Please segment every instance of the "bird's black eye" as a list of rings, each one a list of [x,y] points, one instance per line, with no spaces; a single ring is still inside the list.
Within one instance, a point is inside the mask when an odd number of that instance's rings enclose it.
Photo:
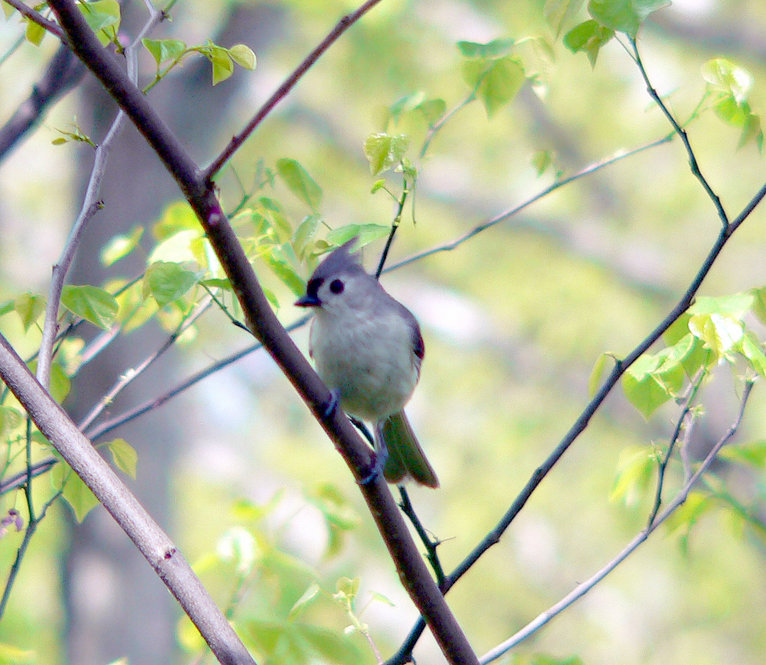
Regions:
[[[331,282],[329,287],[331,292],[334,294],[339,294],[343,292],[344,286],[343,282],[339,279],[336,279]]]

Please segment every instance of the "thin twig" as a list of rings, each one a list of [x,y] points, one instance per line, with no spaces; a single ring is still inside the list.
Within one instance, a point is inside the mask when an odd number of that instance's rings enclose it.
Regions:
[[[716,194],[707,180],[702,173],[691,145],[686,131],[676,120],[663,101],[650,81],[639,52],[635,39],[631,38],[632,55],[646,86],[648,94],[660,109],[681,139],[687,153],[692,174],[696,177],[713,203],[723,226],[728,226],[729,222],[728,216],[723,207],[720,197]]]
[[[571,592],[511,637],[484,655],[480,660],[482,665],[492,662],[529,637],[576,601],[585,595],[637,549],[663,523],[686,501],[691,490],[715,460],[722,447],[731,440],[741,424],[747,403],[754,384],[749,380],[745,384],[739,411],[735,420],[727,431],[711,449],[694,474],[686,483],[673,500],[654,522],[642,531],[624,547],[622,551],[607,564],[588,579],[580,584]]]
[[[203,173],[204,180],[209,181],[213,178],[273,109],[290,92],[300,79],[315,63],[319,58],[341,35],[381,0],[368,0],[353,12],[343,17],[323,40],[299,65],[261,107],[241,132],[232,138],[230,142]]]
[[[443,252],[452,251],[475,236],[506,221],[546,196],[562,187],[622,160],[671,141],[675,133],[671,133],[664,137],[628,151],[623,152],[589,166],[568,177],[556,181],[533,196],[485,221],[450,242],[439,245],[415,254],[388,267],[385,272],[400,268],[421,259]]]
[[[160,346],[136,366],[123,373],[119,380],[107,391],[99,401],[77,425],[83,432],[87,432],[88,428],[103,411],[109,405],[114,401],[119,394],[148,369],[167,351],[175,344],[181,334],[191,326],[210,306],[211,300],[206,298],[179,324],[174,332],[168,336]]]
[[[677,421],[665,454],[658,466],[657,483],[654,502],[646,525],[651,526],[658,513],[662,503],[662,497],[666,470],[676,445],[683,431],[689,432],[691,427],[690,416],[694,402],[707,372],[706,368],[702,368],[698,373],[689,388],[687,396],[683,401],[683,407]]]
[[[66,278],[88,222],[103,205],[98,199],[107,163],[112,146],[121,131],[127,117],[123,110],[119,110],[104,139],[96,150],[94,162],[80,213],[74,223],[58,261],[53,267],[51,284],[49,291],[42,337],[40,345],[36,375],[41,384],[47,388],[49,384],[54,342],[58,334],[58,315],[61,296]],[[127,61],[127,75],[134,83],[137,79],[138,73],[136,50],[141,43],[139,38],[124,50]],[[155,11],[143,27],[140,34],[145,34],[159,19],[161,15]]]

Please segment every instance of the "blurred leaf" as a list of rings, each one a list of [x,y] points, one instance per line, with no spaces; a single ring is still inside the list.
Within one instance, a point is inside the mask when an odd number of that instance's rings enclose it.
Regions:
[[[758,440],[752,442],[727,445],[721,451],[719,455],[722,459],[745,464],[760,469],[766,469],[766,440]]]
[[[513,39],[507,38],[502,39],[498,39],[485,43],[480,43],[468,41],[461,41],[457,42],[457,46],[461,54],[466,58],[479,59],[485,59],[498,58],[507,55],[512,49],[515,43]]]
[[[46,299],[40,295],[28,292],[16,298],[13,304],[16,312],[19,316],[25,332],[34,324],[45,310],[46,306]]]
[[[739,348],[742,354],[749,362],[754,371],[762,377],[766,378],[766,356],[761,345],[751,333],[748,333],[743,336],[739,345]]]
[[[688,538],[692,528],[702,516],[715,506],[708,496],[700,491],[692,491],[689,495],[684,503],[674,512],[668,518],[665,523],[670,532],[684,531],[681,535],[681,544],[684,551],[688,550]]]
[[[153,234],[159,240],[164,240],[183,230],[193,230],[201,233],[201,227],[194,211],[186,201],[177,201],[168,205],[163,212],[162,216],[158,222],[153,226]]]
[[[115,322],[119,309],[116,298],[103,289],[89,285],[67,285],[62,289],[61,303],[69,310],[76,315],[103,329],[107,329]]]
[[[340,246],[352,238],[357,237],[357,242],[354,249],[359,249],[369,244],[374,241],[389,236],[392,227],[373,224],[351,224],[334,229],[328,233],[327,238],[328,242],[333,246]]]
[[[176,635],[179,645],[188,653],[198,653],[205,649],[207,645],[204,639],[201,635],[196,627],[186,615],[183,615],[178,621],[176,628]]]
[[[49,391],[54,400],[60,403],[64,401],[70,391],[71,385],[71,381],[57,360],[54,360],[51,366],[51,371]],[[37,361],[36,359],[29,363],[30,371],[34,374],[37,368]]]
[[[601,25],[596,21],[591,19],[580,24],[571,29],[565,36],[563,41],[565,46],[573,53],[584,52],[587,56],[592,67],[595,67],[600,49],[614,37],[614,31]]]
[[[115,466],[134,479],[136,478],[137,464],[138,456],[136,451],[125,439],[118,438],[103,444],[109,451],[112,457]]]
[[[565,24],[573,20],[580,10],[583,5],[585,0],[546,0],[544,8],[544,15],[547,22],[553,29],[557,38]]]
[[[137,246],[143,234],[144,227],[136,227],[128,234],[123,234],[112,237],[100,252],[100,259],[103,265],[110,266],[131,253]]]
[[[0,434],[5,435],[19,427],[23,421],[23,417],[20,411],[12,407],[0,405]]]
[[[385,133],[378,133],[370,135],[365,141],[364,146],[364,153],[369,162],[372,175],[375,175],[396,165],[401,161],[409,145],[410,139],[405,135],[392,135]]]
[[[695,300],[692,306],[688,310],[689,314],[727,314],[737,317],[741,317],[754,306],[754,294],[750,292],[717,297],[698,296]]]
[[[744,324],[732,315],[715,314],[694,314],[689,321],[689,327],[692,334],[704,342],[705,347],[713,351],[716,356],[720,357],[732,350],[740,341],[744,334]]]
[[[243,44],[238,44],[228,49],[229,54],[234,62],[244,68],[250,70],[254,70],[256,66],[256,57],[253,51],[247,46]]]
[[[300,260],[305,260],[310,253],[313,246],[313,240],[320,223],[321,219],[320,215],[313,214],[304,218],[294,232],[291,239],[296,255]]]
[[[144,294],[152,296],[160,308],[183,297],[198,281],[197,274],[184,268],[176,263],[157,261],[148,267],[143,278]]]
[[[233,526],[227,530],[219,540],[216,546],[216,552],[221,560],[233,563],[237,572],[241,576],[246,576],[251,572],[259,554],[259,549],[255,538],[251,532],[242,526]]]
[[[62,495],[72,510],[77,522],[82,522],[89,512],[100,502],[74,471],[68,465],[60,463],[51,468],[50,475],[52,484],[56,488],[64,487]]]
[[[589,12],[593,18],[606,27],[617,32],[623,32],[635,39],[641,25],[648,15],[671,4],[670,0],[590,0],[588,6]]]
[[[266,249],[261,254],[263,258],[274,273],[296,296],[302,296],[305,292],[305,282],[300,274],[300,264],[290,244],[287,243],[283,245],[274,245]]]
[[[590,397],[594,396],[601,385],[603,377],[610,365],[614,366],[614,358],[613,354],[605,352],[600,355],[596,361],[590,375],[588,385],[588,393]]]
[[[292,607],[288,615],[288,619],[293,620],[298,617],[309,604],[320,594],[321,590],[320,586],[316,583],[312,582],[301,596]]]
[[[322,191],[320,187],[300,164],[300,163],[292,159],[282,158],[277,161],[277,172],[293,194],[305,203],[315,212],[318,208],[322,198]]]
[[[179,59],[187,49],[187,44],[181,40],[171,39],[166,39],[156,40],[143,38],[142,43],[155,60],[158,68],[162,63]]]
[[[22,649],[13,645],[5,643],[0,643],[0,665],[31,665],[39,660],[35,651]]]
[[[624,449],[620,454],[618,462],[618,470],[609,497],[610,501],[623,501],[629,505],[635,504],[646,493],[657,466],[657,458],[650,449],[635,446]]]
[[[526,77],[523,66],[517,58],[505,57],[488,61],[480,60],[468,60],[463,63],[462,72],[464,79],[469,86],[476,89],[477,98],[481,101],[485,108],[487,115],[491,117],[494,113],[512,100],[526,81]]]

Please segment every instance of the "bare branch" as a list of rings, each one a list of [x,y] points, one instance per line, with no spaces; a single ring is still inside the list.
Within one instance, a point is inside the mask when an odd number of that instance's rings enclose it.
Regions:
[[[507,640],[483,656],[479,661],[484,665],[495,660],[526,639],[586,594],[634,552],[664,522],[686,501],[692,489],[716,458],[721,449],[736,433],[742,421],[747,403],[754,384],[752,381],[747,381],[744,389],[739,411],[735,420],[727,431],[713,447],[695,472],[664,511],[645,529],[626,545],[620,553],[587,580],[578,585],[575,589]]]

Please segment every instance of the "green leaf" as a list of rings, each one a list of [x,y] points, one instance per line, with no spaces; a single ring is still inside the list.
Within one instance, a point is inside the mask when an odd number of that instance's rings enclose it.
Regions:
[[[0,665],[32,665],[38,661],[37,654],[35,651],[22,649],[13,645],[5,643],[0,643]]]
[[[753,292],[748,292],[716,297],[702,296],[698,296],[688,311],[691,315],[698,314],[725,314],[740,318],[753,307],[755,297]]]
[[[515,43],[513,39],[508,38],[492,40],[487,43],[481,43],[466,41],[461,41],[457,42],[457,46],[461,54],[466,58],[479,59],[483,59],[498,58],[507,55],[512,49]]]
[[[715,506],[710,497],[700,491],[692,491],[688,496],[685,502],[675,511],[668,518],[665,523],[671,532],[683,530],[681,537],[682,547],[684,550],[687,548],[689,535],[692,528],[702,516]]]
[[[720,457],[730,461],[746,464],[754,467],[758,469],[766,469],[766,439],[752,442],[735,444],[726,446],[721,450]]]
[[[766,356],[762,347],[752,333],[746,333],[739,344],[739,349],[742,354],[749,362],[754,371],[762,377],[766,378]]]
[[[202,50],[202,52],[212,64],[212,82],[214,86],[230,77],[234,71],[234,64],[231,57],[225,48],[214,45],[211,45]]]
[[[200,232],[200,225],[195,213],[189,204],[185,201],[177,201],[168,205],[165,209],[161,218],[154,226],[152,230],[155,236],[159,240],[164,240],[183,230],[195,230]]]
[[[46,299],[42,296],[28,292],[16,298],[14,302],[14,308],[20,319],[25,332],[34,324],[45,310],[46,306]]]
[[[242,526],[233,526],[224,533],[216,545],[216,553],[221,561],[233,563],[237,573],[241,576],[249,575],[258,558],[259,552],[258,545],[255,537],[249,530]]]
[[[118,438],[104,444],[111,454],[115,466],[134,479],[136,478],[137,464],[138,455],[135,449],[124,439]]]
[[[115,321],[119,308],[117,301],[111,294],[100,288],[89,285],[76,286],[68,285],[63,288],[61,302],[66,308],[76,315],[103,329],[108,329]]]
[[[154,58],[158,67],[163,63],[169,61],[177,61],[187,50],[187,44],[181,40],[169,39],[156,40],[145,38],[141,40],[145,47]]]
[[[364,147],[364,153],[370,165],[370,170],[373,176],[396,165],[401,161],[409,145],[410,140],[408,136],[400,134],[398,135],[392,135],[385,133],[376,133],[371,135],[365,140]]]
[[[372,224],[352,224],[335,229],[328,233],[327,240],[332,246],[340,246],[352,238],[357,237],[358,239],[355,248],[359,249],[376,240],[382,238],[387,237],[391,231],[391,227],[387,226]]]
[[[176,263],[159,261],[148,266],[143,279],[144,294],[152,296],[160,308],[183,297],[198,281],[198,275]]]
[[[62,366],[55,360],[51,366],[50,386],[49,391],[54,400],[60,403],[68,396],[71,388],[71,382]]]
[[[648,15],[671,4],[669,0],[589,0],[588,10],[592,17],[604,26],[612,30],[625,33],[631,37],[635,38],[641,25]]]
[[[430,99],[424,101],[416,107],[416,110],[422,113],[429,125],[432,126],[444,116],[447,107],[445,100],[438,98]]]
[[[702,74],[707,83],[708,92],[713,95],[713,107],[717,116],[729,125],[741,129],[739,147],[751,141],[755,141],[758,147],[762,151],[764,137],[759,116],[753,113],[748,101],[753,84],[753,77],[749,72],[735,63],[723,58],[719,58],[708,61],[702,68]]]
[[[712,313],[714,314],[694,314],[689,321],[689,327],[692,334],[704,342],[705,347],[709,349],[719,358],[733,349],[740,341],[744,334],[744,326],[741,320],[732,315]]]
[[[600,355],[596,361],[590,375],[588,383],[588,392],[590,397],[594,396],[601,384],[603,377],[609,366],[614,364],[614,358],[613,354],[604,352]]]
[[[317,210],[322,198],[322,189],[303,167],[300,163],[295,160],[286,158],[278,159],[276,164],[278,174],[289,188],[291,192],[310,207],[313,211]]]
[[[0,405],[0,434],[6,435],[20,426],[23,420],[22,414],[15,408]]]
[[[45,28],[30,20],[26,20],[26,24],[25,37],[27,41],[36,46],[39,46],[46,33]]]
[[[618,462],[618,471],[609,497],[610,501],[623,501],[629,505],[635,504],[645,493],[648,488],[656,467],[657,457],[651,450],[644,447],[633,446],[623,450],[620,454]]]
[[[101,251],[100,255],[100,259],[103,265],[110,266],[131,253],[138,245],[144,231],[143,227],[136,227],[128,234],[117,235],[110,239]]]
[[[495,112],[511,101],[521,88],[526,80],[523,66],[517,58],[509,57],[486,61],[482,60],[468,60],[463,63],[462,72],[464,79],[469,86],[476,89],[477,96],[484,106],[488,116],[492,116]]]
[[[612,39],[614,35],[614,31],[601,25],[596,21],[591,19],[580,24],[571,29],[565,36],[563,41],[565,46],[573,53],[584,52],[587,56],[592,67],[594,68],[601,48]]]
[[[685,373],[680,361],[682,356],[678,349],[668,348],[656,355],[646,354],[638,359],[623,375],[622,384],[626,396],[633,405],[639,411],[647,418],[660,406],[677,394],[683,384]]]
[[[565,24],[574,19],[584,3],[584,0],[546,0],[544,8],[544,15],[547,22],[553,29],[557,38]]]
[[[300,275],[300,263],[291,246],[287,243],[282,245],[274,245],[265,249],[262,254],[263,258],[277,277],[297,296],[305,294],[305,282]]]
[[[243,44],[238,44],[228,49],[228,52],[233,61],[240,66],[249,70],[254,70],[256,66],[256,57],[253,51],[247,46]]]
[[[288,619],[292,620],[298,617],[312,601],[320,595],[321,591],[321,587],[316,582],[312,582],[298,600],[293,605],[288,615]]]
[[[56,488],[64,487],[62,495],[64,499],[69,505],[72,510],[77,521],[82,522],[87,515],[99,502],[93,493],[84,483],[77,474],[72,471],[70,467],[62,463],[55,465],[51,470],[50,475],[52,484]]]
[[[80,9],[89,26],[95,33],[100,42],[105,46],[116,39],[117,32],[119,28],[121,18],[120,13],[120,7],[117,0],[97,0],[93,2],[81,3],[77,5]]]
[[[301,260],[305,260],[310,253],[314,245],[313,241],[321,219],[320,215],[312,214],[303,219],[291,237],[292,244],[297,257]]]

